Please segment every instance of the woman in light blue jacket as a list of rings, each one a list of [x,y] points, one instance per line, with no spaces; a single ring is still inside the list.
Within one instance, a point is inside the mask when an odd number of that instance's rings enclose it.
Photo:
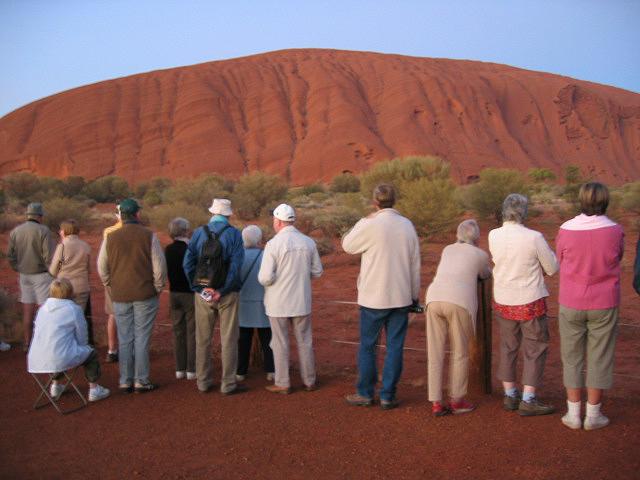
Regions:
[[[238,344],[238,358],[237,381],[243,381],[247,374],[252,341],[255,328],[259,337],[264,359],[264,369],[267,374],[267,380],[272,381],[274,377],[274,366],[273,353],[269,345],[271,340],[271,330],[269,320],[266,314],[264,304],[264,287],[258,282],[257,277],[261,264],[263,251],[260,247],[262,236],[260,228],[254,225],[250,225],[242,230],[242,235],[245,252],[243,264],[240,271],[241,288],[239,298],[239,322],[240,330]]]

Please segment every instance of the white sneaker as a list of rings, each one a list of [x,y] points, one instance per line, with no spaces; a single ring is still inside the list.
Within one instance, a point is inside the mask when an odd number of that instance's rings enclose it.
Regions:
[[[185,371],[176,371],[175,373],[176,379],[184,379],[186,374]]]
[[[586,416],[584,423],[584,430],[593,430],[605,427],[610,423],[609,419],[605,416],[601,414],[595,416]]]
[[[186,376],[187,380],[195,380],[197,377],[196,373],[194,372],[186,372]]]
[[[110,389],[97,385],[93,388],[90,388],[89,393],[88,400],[91,402],[95,402],[107,398],[110,394]]]
[[[268,372],[266,376],[267,381],[274,381],[275,377],[275,374],[272,372]]]
[[[55,399],[58,399],[64,390],[65,386],[63,384],[59,383],[51,383],[49,392],[51,397]]]
[[[564,425],[571,429],[581,429],[582,427],[582,422],[579,416],[573,416],[568,413],[566,413],[562,418],[561,420]]]
[[[236,375],[236,380],[237,382],[241,382],[245,380],[246,376],[247,375]]]
[[[0,341],[0,351],[5,352],[11,349],[11,345],[3,341]]]

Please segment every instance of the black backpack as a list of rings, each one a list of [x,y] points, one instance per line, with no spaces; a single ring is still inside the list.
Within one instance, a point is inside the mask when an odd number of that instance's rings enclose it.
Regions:
[[[225,283],[229,267],[229,262],[224,262],[223,247],[219,239],[222,234],[230,225],[227,225],[217,234],[211,232],[207,225],[203,225],[203,229],[208,236],[203,245],[197,262],[194,281],[195,285],[216,289],[221,288]]]

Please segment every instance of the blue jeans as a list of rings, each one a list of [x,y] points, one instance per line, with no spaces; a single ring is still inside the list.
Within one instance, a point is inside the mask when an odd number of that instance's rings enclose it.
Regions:
[[[360,306],[360,345],[358,356],[359,377],[356,385],[358,394],[364,397],[372,399],[377,378],[376,357],[376,344],[383,326],[386,332],[386,351],[380,395],[381,400],[390,401],[395,398],[396,386],[401,376],[403,364],[403,351],[408,323],[408,311],[406,307],[386,309],[373,309]]]
[[[159,296],[155,296],[146,300],[123,303],[119,302],[113,302],[113,306],[117,327],[119,346],[119,356],[120,384],[132,385],[136,383],[143,384],[149,383],[149,372],[150,368],[149,353],[150,339],[159,305]]]

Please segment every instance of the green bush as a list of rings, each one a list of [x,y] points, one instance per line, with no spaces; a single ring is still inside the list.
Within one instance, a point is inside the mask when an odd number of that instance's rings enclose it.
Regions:
[[[466,207],[477,214],[480,218],[486,218],[493,217],[499,224],[501,221],[501,216],[502,204],[507,195],[511,193],[519,193],[524,195],[528,195],[529,191],[522,175],[519,171],[511,169],[488,168],[481,171],[479,177],[479,181],[467,187],[463,195],[463,201]]]
[[[168,232],[168,225],[170,221],[177,217],[184,217],[190,222],[192,230],[208,222],[212,215],[204,209],[199,209],[192,207],[194,205],[181,201],[170,204],[161,205],[151,208],[144,208],[150,224],[158,231]]]
[[[571,215],[578,212],[579,208],[578,194],[581,186],[586,180],[582,175],[580,168],[574,165],[567,165],[565,168],[564,181],[565,179],[565,186],[563,194],[563,197],[569,205],[569,210],[568,214]]]
[[[80,195],[86,184],[86,182],[84,178],[80,176],[71,176],[64,179],[61,186],[63,195],[66,197],[71,198]]]
[[[535,183],[542,183],[552,181],[556,179],[554,172],[547,168],[533,168],[528,171],[528,176],[531,181]]]
[[[236,184],[232,196],[231,195],[234,210],[242,219],[253,219],[259,217],[261,213],[265,213],[279,203],[285,200],[287,193],[287,185],[280,177],[266,174],[261,172],[257,172],[241,177]]]
[[[71,218],[76,220],[81,230],[87,231],[93,228],[93,214],[90,208],[83,202],[67,198],[53,198],[43,202],[43,207],[45,215],[43,221],[53,232],[58,232],[60,223],[63,221]]]
[[[424,236],[428,236],[441,233],[450,229],[457,223],[463,212],[456,193],[456,187],[450,179],[434,179],[422,178],[416,181],[406,183],[403,187],[403,194],[396,207],[401,213],[411,220],[417,231]]]
[[[164,203],[170,203],[183,202],[192,205],[192,208],[198,208],[206,211],[211,206],[213,198],[229,198],[230,194],[233,190],[233,184],[226,179],[218,175],[205,174],[194,179],[188,179],[184,178],[176,181],[174,185],[168,188],[164,193],[162,197]]]
[[[303,195],[310,195],[316,193],[325,193],[326,189],[324,185],[320,183],[314,183],[312,184],[300,187],[300,194]]]
[[[156,177],[146,182],[142,182],[136,185],[134,194],[138,198],[143,198],[147,195],[151,193],[157,194],[154,196],[162,198],[166,190],[170,188],[173,184],[172,180],[162,177]]]
[[[321,230],[326,237],[339,237],[353,227],[358,220],[362,217],[359,212],[347,207],[338,206],[334,207],[330,207],[317,211],[313,218],[313,228]]]
[[[41,183],[39,178],[33,174],[25,172],[19,172],[6,175],[2,179],[3,189],[8,197],[26,203],[30,202],[37,192],[39,192],[41,188]]]
[[[334,243],[330,239],[326,238],[321,238],[316,240],[316,245],[318,252],[321,257],[334,252],[335,248]]]
[[[129,197],[131,193],[128,183],[123,179],[117,176],[103,176],[87,184],[82,190],[82,194],[100,203],[116,202],[117,201]]]
[[[350,173],[343,173],[333,178],[331,183],[330,190],[335,193],[352,193],[360,191],[360,182],[359,178],[354,175]]]
[[[619,205],[623,210],[637,214],[640,214],[640,181],[636,181],[625,185],[620,189],[620,200]]]
[[[397,158],[390,161],[377,163],[373,165],[371,169],[361,175],[361,191],[363,196],[367,198],[371,198],[373,190],[378,184],[385,183],[392,184],[396,189],[397,195],[401,198],[403,185],[424,178],[432,180],[441,179],[448,179],[450,176],[450,167],[448,163],[438,157],[426,156],[412,156],[403,158]]]

